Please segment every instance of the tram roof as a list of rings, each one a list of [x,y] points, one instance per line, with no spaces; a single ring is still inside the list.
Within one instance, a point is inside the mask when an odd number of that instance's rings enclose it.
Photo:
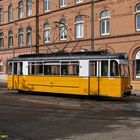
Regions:
[[[75,60],[92,59],[123,59],[127,58],[127,55],[124,53],[114,53],[112,54],[105,51],[90,51],[86,52],[77,52],[67,53],[69,52],[65,53],[58,53],[42,54],[43,53],[37,54],[28,54],[20,55],[9,60],[10,61],[38,61],[42,60],[40,61],[47,60],[45,61],[50,60]]]

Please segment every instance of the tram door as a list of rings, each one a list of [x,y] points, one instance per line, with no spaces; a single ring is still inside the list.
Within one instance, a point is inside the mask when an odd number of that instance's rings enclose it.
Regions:
[[[14,66],[13,75],[13,83],[12,81],[13,85],[12,85],[14,89],[19,89],[20,84],[19,83],[20,79],[19,81],[19,77],[22,73],[22,62],[16,62],[18,63],[14,62]]]
[[[99,62],[99,67],[98,72],[99,70],[98,75],[99,78],[98,83],[99,81],[98,85],[99,83],[98,89],[99,87],[99,95],[102,96],[111,96],[113,97],[120,96],[119,93],[121,92],[120,89],[121,87],[120,82],[120,78],[118,78],[118,73],[119,75],[118,69],[118,65],[117,61],[113,60],[102,60],[100,61]]]
[[[90,83],[89,90],[89,94],[92,95],[99,95],[99,83],[98,70],[99,62],[97,61],[90,61],[89,64],[89,71],[90,79],[89,77],[90,80],[89,85]]]
[[[110,70],[109,69],[109,62],[111,61],[107,60],[100,60],[96,61],[90,61],[89,63],[90,82],[90,87],[89,91],[90,95],[108,96],[112,90],[115,90],[116,82],[115,84],[114,78],[110,78],[109,75]],[[114,84],[113,89],[112,87],[112,83]]]
[[[99,61],[99,68],[98,73],[99,79],[98,83],[99,81],[99,88],[98,86],[99,90],[99,95],[103,96],[107,96],[108,95],[109,83],[110,85],[109,80],[109,76],[108,78],[109,74],[109,61],[107,60],[103,60]]]

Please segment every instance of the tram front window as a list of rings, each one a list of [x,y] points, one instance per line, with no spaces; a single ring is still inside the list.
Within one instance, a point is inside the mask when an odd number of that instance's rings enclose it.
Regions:
[[[129,67],[127,64],[120,64],[120,76],[125,77],[126,77],[130,76]]]
[[[11,61],[8,65],[8,74],[12,74],[12,63]]]

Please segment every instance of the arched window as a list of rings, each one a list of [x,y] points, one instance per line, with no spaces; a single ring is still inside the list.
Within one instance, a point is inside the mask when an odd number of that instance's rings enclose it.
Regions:
[[[0,61],[0,74],[4,73],[3,72],[3,64],[1,60]]]
[[[76,15],[75,22],[75,33],[77,40],[79,38],[83,38],[84,34],[84,17],[80,15],[78,15],[77,17]]]
[[[3,33],[0,33],[0,48],[3,48],[4,46],[4,37]]]
[[[140,31],[140,2],[138,5],[137,3],[136,10],[136,30],[139,31]]]
[[[23,18],[24,16],[24,6],[23,1],[20,1],[19,4],[19,8],[18,6],[19,12],[19,19]]]
[[[32,0],[27,0],[27,17],[28,17],[32,15]]]
[[[46,23],[44,26],[44,42],[46,43],[50,42],[50,32],[51,28],[49,24],[50,23]]]
[[[67,30],[66,25],[67,27],[67,23],[66,19],[62,19],[59,21],[60,25],[60,32],[59,30],[60,34],[59,32],[60,36],[60,40],[66,40],[67,38]]]
[[[59,0],[60,4],[60,7],[65,7],[67,4],[67,0]]]
[[[50,0],[44,0],[44,11],[46,12],[50,11]]]
[[[24,33],[22,28],[20,28],[18,34],[18,45],[19,47],[23,47],[23,33]]]
[[[13,46],[13,32],[11,31],[9,31],[8,36],[8,48],[14,47]]]
[[[8,8],[8,20],[9,22],[13,21],[13,6],[11,4]]]
[[[136,78],[140,78],[140,52],[139,50],[136,54],[135,60],[136,58],[135,69],[136,67],[135,72],[135,76]]]
[[[0,8],[0,24],[4,23],[3,22],[3,8]]]
[[[110,13],[107,9],[107,11],[103,11],[101,14],[101,35],[109,35],[110,33]]]
[[[26,41],[27,46],[32,46],[32,29],[33,28],[29,27],[27,29],[27,36],[26,34],[27,38]]]

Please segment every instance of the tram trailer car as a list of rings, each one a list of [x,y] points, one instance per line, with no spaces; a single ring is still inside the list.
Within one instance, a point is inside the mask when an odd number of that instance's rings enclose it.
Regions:
[[[98,52],[86,52],[66,53],[60,54],[62,53],[46,54],[35,54],[21,55],[17,57],[10,59],[8,63],[9,67],[8,82],[8,89],[11,90],[27,91],[34,92],[44,92],[55,93],[81,95],[86,95],[88,96],[93,95],[98,96],[121,97],[131,95],[131,91],[132,87],[130,84],[130,76],[128,58],[126,54],[111,54],[100,51]]]

